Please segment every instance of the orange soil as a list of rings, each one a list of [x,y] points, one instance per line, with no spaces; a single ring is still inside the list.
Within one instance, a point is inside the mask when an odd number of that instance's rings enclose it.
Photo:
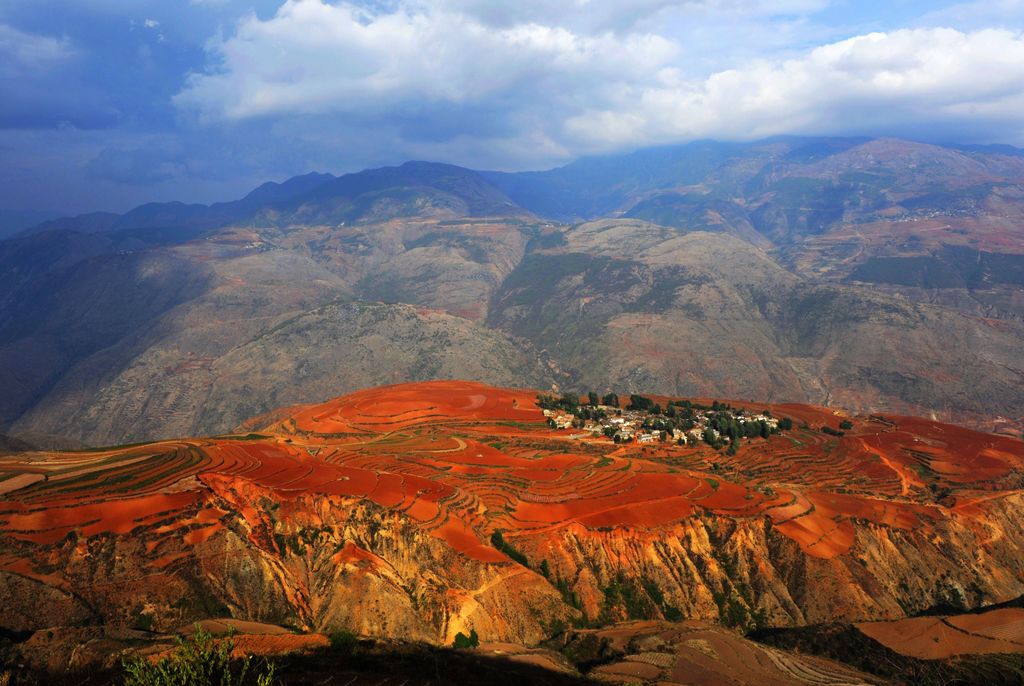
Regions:
[[[321,634],[296,634],[274,635],[245,634],[234,637],[234,643],[233,656],[239,658],[247,656],[279,656],[284,654],[308,651],[327,647],[329,643],[327,637]]]
[[[855,625],[863,633],[901,654],[922,659],[943,659],[957,655],[991,653],[1024,653],[1024,609],[1008,608],[983,613],[943,617],[920,617],[888,622],[872,622]]]
[[[202,628],[215,634],[226,633],[231,627],[240,633],[230,638],[233,642],[232,657],[239,658],[261,656],[279,656],[291,653],[304,652],[327,647],[329,643],[328,638],[322,634],[293,634],[278,626],[234,620],[205,620],[199,623]],[[174,653],[173,648],[148,655],[150,661],[155,662]],[[194,632],[194,626],[181,628],[183,633]]]
[[[1018,608],[1005,608],[976,615],[972,614],[949,617],[947,621],[954,626],[967,632],[1017,644],[1020,650],[1024,648],[1024,609]]]
[[[267,493],[282,511],[303,517],[304,498],[311,495],[365,501],[403,513],[419,528],[465,555],[486,562],[508,562],[487,540],[496,527],[510,540],[570,526],[657,528],[703,512],[733,517],[764,517],[810,555],[829,559],[846,552],[854,542],[854,519],[901,529],[923,528],[944,517],[969,516],[1001,492],[1000,481],[1024,466],[1024,442],[914,418],[852,418],[855,427],[840,438],[801,428],[767,439],[745,440],[736,456],[700,447],[615,445],[605,438],[578,440],[548,428],[531,392],[450,380],[368,389],[318,405],[293,408],[289,417],[274,413],[271,425],[257,429],[266,439],[244,440],[224,438],[156,443],[139,447],[94,452],[31,454],[0,458],[0,482],[19,485],[0,496],[0,535],[48,545],[68,536],[123,535],[144,526],[152,567],[163,568],[182,556],[161,553],[162,542],[174,536],[187,546],[200,545],[238,516],[245,520],[254,542],[266,546],[267,507],[235,493]],[[775,405],[767,408],[800,424],[838,426],[841,417],[831,410],[805,405]],[[350,565],[376,564],[368,552],[346,546],[336,557]],[[935,503],[936,489],[948,489],[953,499]],[[233,511],[212,505],[215,497],[232,503]]]
[[[649,622],[630,622],[590,632],[627,654],[613,662],[596,667],[592,673],[601,682],[624,683],[691,684],[698,686],[724,686],[728,684],[757,684],[761,686],[788,686],[799,683],[865,685],[873,682],[844,665],[813,656],[782,652],[745,639],[734,632],[697,621],[684,621],[679,623]]]
[[[284,635],[292,634],[286,629],[276,625],[230,618],[222,619],[206,619],[180,628],[176,633],[187,635],[194,633],[197,625],[204,631],[215,634],[225,634],[233,631],[239,634]]]

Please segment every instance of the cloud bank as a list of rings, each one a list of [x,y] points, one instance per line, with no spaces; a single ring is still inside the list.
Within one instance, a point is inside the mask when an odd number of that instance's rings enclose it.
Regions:
[[[957,30],[939,27],[876,32],[836,41],[782,57],[745,60],[731,67],[696,76],[688,69],[688,46],[649,22],[627,21],[612,3],[571,3],[573,12],[529,1],[502,12],[473,0],[449,0],[431,7],[406,2],[378,12],[346,2],[332,4],[319,0],[287,0],[272,17],[244,17],[231,34],[208,44],[208,70],[191,75],[173,102],[205,124],[303,116],[335,117],[351,126],[394,127],[398,141],[416,142],[417,131],[431,131],[435,142],[458,138],[465,145],[538,148],[568,155],[708,137],[740,140],[793,132],[822,134],[968,131],[967,138],[997,126],[1014,143],[1024,139],[1019,113],[1024,110],[1024,33],[1008,29]],[[723,11],[712,3],[647,1],[647,16],[682,11]],[[587,26],[567,19],[589,15]]]
[[[848,0],[308,0],[97,0],[83,4],[57,0],[5,0],[0,6],[0,208],[124,209],[151,200],[209,201],[242,195],[259,182],[314,171],[344,172],[416,159],[435,159],[476,168],[533,169],[564,163],[578,156],[702,138],[747,140],[775,134],[892,135],[939,142],[1024,144],[1024,53],[1024,0],[907,0],[889,3],[855,3]]]

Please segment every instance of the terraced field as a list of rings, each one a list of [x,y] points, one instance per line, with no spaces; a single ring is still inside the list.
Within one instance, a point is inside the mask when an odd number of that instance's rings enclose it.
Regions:
[[[872,540],[884,534],[891,545],[931,546],[950,529],[993,545],[977,574],[1008,556],[999,546],[1016,546],[987,516],[1020,496],[1024,442],[913,418],[848,417],[854,427],[838,437],[819,431],[844,419],[830,410],[802,405],[750,406],[794,419],[794,430],[748,441],[732,456],[708,447],[617,445],[604,438],[576,439],[548,427],[532,393],[465,382],[429,382],[365,390],[325,403],[282,411],[244,435],[171,441],[85,452],[15,454],[0,458],[0,590],[27,584],[18,597],[52,599],[40,609],[25,604],[4,619],[14,630],[74,621],[130,621],[144,614],[175,627],[201,616],[204,610],[174,597],[197,587],[238,618],[320,628],[342,621],[388,632],[410,631],[442,641],[471,626],[491,631],[493,641],[543,635],[543,616],[531,628],[511,620],[515,603],[535,602],[562,618],[630,618],[635,611],[601,596],[617,574],[654,579],[644,587],[646,614],[657,618],[673,609],[710,620],[729,613],[731,592],[746,611],[785,625],[843,609],[811,606],[798,588],[749,591],[760,546],[772,546],[794,559],[821,560],[840,583],[882,586],[896,601],[862,600],[857,612],[866,618],[893,617],[897,603],[919,603],[896,585],[920,572],[902,561],[890,580],[871,567],[874,581],[848,577],[846,560],[855,553],[864,565]],[[411,628],[394,625],[393,612],[381,606],[370,621],[336,599],[344,592],[370,604],[383,595],[401,605]],[[160,582],[167,597],[152,602],[95,591],[99,580],[125,582],[135,592]],[[1005,594],[1024,583],[1011,564],[991,573],[990,595]],[[261,610],[249,595],[257,590],[281,598],[276,610]],[[731,522],[732,539],[720,541],[723,522]],[[708,591],[693,591],[695,572]]]
[[[870,676],[829,660],[786,652],[753,643],[719,627],[691,621],[677,624],[653,622],[634,622],[592,632],[596,639],[606,642],[611,649],[619,654],[619,658],[595,669],[591,675],[603,683],[638,684],[759,684],[766,686],[814,685],[819,686],[867,686],[881,682]]]
[[[856,625],[860,631],[900,654],[922,659],[942,659],[960,655],[1024,653],[1024,610],[1017,608],[1002,608],[983,613],[933,617],[918,617],[889,622],[873,622]]]

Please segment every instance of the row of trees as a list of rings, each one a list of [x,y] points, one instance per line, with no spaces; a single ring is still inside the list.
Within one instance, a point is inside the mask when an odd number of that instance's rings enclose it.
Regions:
[[[625,410],[643,411],[653,414],[673,416],[679,414],[692,416],[693,411],[698,410],[712,411],[733,410],[732,406],[715,400],[710,406],[687,400],[670,401],[665,408],[650,398],[636,394],[630,394]],[[565,393],[559,396],[543,394],[537,396],[538,405],[545,409],[558,409],[569,412],[582,407],[596,408],[600,405],[615,407],[621,407],[619,396],[612,392],[599,396],[595,391],[588,391],[586,403],[581,403],[578,395],[571,393]],[[734,411],[741,415],[745,410],[739,409]]]

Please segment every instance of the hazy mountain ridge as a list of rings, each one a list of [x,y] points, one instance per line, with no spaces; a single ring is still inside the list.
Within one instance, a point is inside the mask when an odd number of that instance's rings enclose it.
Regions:
[[[0,244],[0,346],[0,376],[11,390],[0,407],[0,427],[35,438],[55,434],[95,443],[222,430],[267,407],[243,403],[216,414],[221,425],[202,418],[212,388],[266,387],[267,378],[280,385],[280,402],[312,401],[375,379],[313,365],[317,372],[289,379],[261,369],[231,351],[260,350],[254,359],[284,360],[266,336],[284,321],[325,322],[323,340],[303,343],[319,359],[345,361],[343,341],[369,336],[360,317],[340,319],[356,329],[343,333],[316,314],[332,302],[373,312],[370,302],[385,302],[397,317],[405,304],[448,312],[457,351],[474,340],[487,351],[465,365],[438,363],[434,373],[510,385],[510,372],[524,374],[523,382],[837,403],[855,410],[929,414],[991,428],[1000,416],[1013,425],[1024,417],[1024,294],[1024,157],[1010,151],[945,147],[888,139],[804,139],[787,137],[742,144],[705,141],[577,162],[549,172],[498,174],[421,161],[342,176],[312,174],[257,188],[242,200],[205,206],[166,203],[145,205],[121,216],[91,215],[44,224]],[[390,344],[409,361],[432,346],[425,332]],[[404,362],[381,383],[421,378],[425,366]],[[610,215],[617,217],[568,226],[544,219]],[[517,341],[527,349],[515,360],[504,350]],[[386,346],[393,331],[382,323],[376,339]]]

